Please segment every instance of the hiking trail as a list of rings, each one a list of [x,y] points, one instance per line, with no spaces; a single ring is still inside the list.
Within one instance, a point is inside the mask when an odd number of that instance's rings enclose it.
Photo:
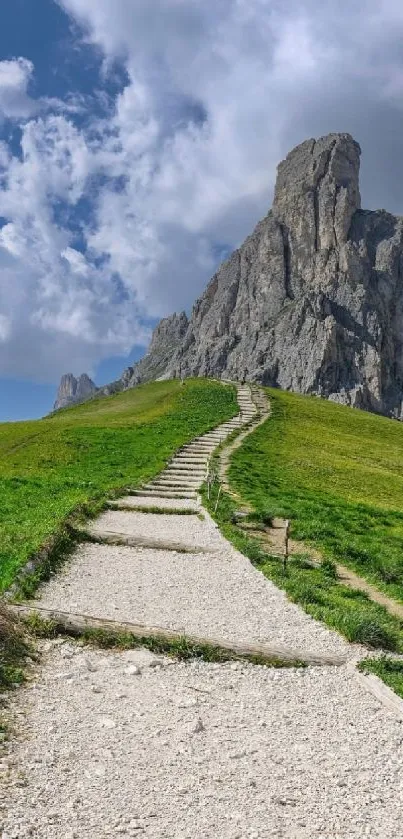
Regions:
[[[19,735],[9,740],[0,759],[0,836],[4,839],[101,839],[114,836],[178,839],[273,839],[346,839],[401,836],[402,719],[400,699],[387,706],[367,688],[378,681],[358,674],[353,666],[361,651],[304,613],[226,540],[201,504],[199,491],[208,474],[213,450],[236,430],[242,437],[267,417],[269,408],[260,388],[237,385],[240,415],[180,449],[159,477],[116,502],[87,528],[89,537],[28,606],[67,625],[137,627],[137,635],[191,639],[194,644],[207,643],[237,653],[240,660],[218,663],[197,660],[179,661],[141,649],[104,651],[62,638],[41,642],[42,662],[31,682],[12,696]],[[309,666],[272,668],[251,663],[245,650],[304,662]],[[220,474],[224,481],[226,454]]]

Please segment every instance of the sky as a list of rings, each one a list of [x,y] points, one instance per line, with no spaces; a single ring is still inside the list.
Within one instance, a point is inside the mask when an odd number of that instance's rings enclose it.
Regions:
[[[61,374],[88,372],[99,385],[113,379],[144,352],[156,321],[176,310],[189,310],[223,258],[244,239],[270,207],[278,163],[296,143],[334,131],[349,131],[362,146],[361,191],[363,206],[403,214],[403,4],[398,0],[218,0],[14,0],[0,6],[0,421],[40,416],[50,409]]]

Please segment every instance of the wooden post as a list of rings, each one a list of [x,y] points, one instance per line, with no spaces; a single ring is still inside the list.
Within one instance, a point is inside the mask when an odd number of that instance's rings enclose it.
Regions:
[[[207,465],[206,477],[207,489],[207,495],[209,501],[210,499],[210,458],[208,458]]]
[[[283,567],[285,572],[287,569],[287,565],[289,557],[289,535],[290,523],[287,519],[285,523],[284,544],[284,548]]]
[[[222,485],[220,483],[219,487],[216,502],[214,510],[214,513],[218,512],[217,511],[219,501],[222,489]]]

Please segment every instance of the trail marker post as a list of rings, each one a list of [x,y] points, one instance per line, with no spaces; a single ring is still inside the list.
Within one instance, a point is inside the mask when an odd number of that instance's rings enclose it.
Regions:
[[[290,524],[289,520],[285,520],[284,542],[284,546],[283,565],[284,571],[286,571],[289,557],[289,536]]]

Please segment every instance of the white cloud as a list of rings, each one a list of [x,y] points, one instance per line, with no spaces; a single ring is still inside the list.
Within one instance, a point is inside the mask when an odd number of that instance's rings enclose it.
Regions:
[[[68,246],[64,251],[61,252],[61,256],[65,258],[69,264],[71,270],[74,274],[78,274],[84,277],[88,277],[89,275],[90,269],[86,259],[82,253]]]
[[[128,79],[106,120],[91,114],[79,90],[65,100],[29,98],[29,83],[35,68],[25,58],[0,63],[0,114],[20,121],[22,132],[21,157],[12,157],[6,145],[0,142],[0,216],[7,220],[0,232],[0,309],[9,324],[9,352],[0,356],[0,371],[54,378],[68,366],[79,372],[109,354],[128,352],[131,345],[145,339],[144,320],[191,304],[215,268],[216,248],[237,245],[270,205],[276,164],[292,145],[308,137],[336,130],[350,130],[362,144],[364,153],[364,199],[402,211],[398,172],[403,175],[399,142],[394,150],[392,138],[402,134],[401,98],[403,71],[400,43],[403,33],[402,3],[391,0],[357,0],[356,4],[291,0],[284,4],[269,0],[99,0],[58,0],[104,57],[103,76],[99,80],[98,101],[109,101],[108,78],[117,59],[124,64]]]
[[[25,117],[30,116],[37,107],[30,98],[27,92],[29,82],[33,73],[34,67],[31,61],[21,57],[16,59],[0,61],[0,115],[12,118]]]

